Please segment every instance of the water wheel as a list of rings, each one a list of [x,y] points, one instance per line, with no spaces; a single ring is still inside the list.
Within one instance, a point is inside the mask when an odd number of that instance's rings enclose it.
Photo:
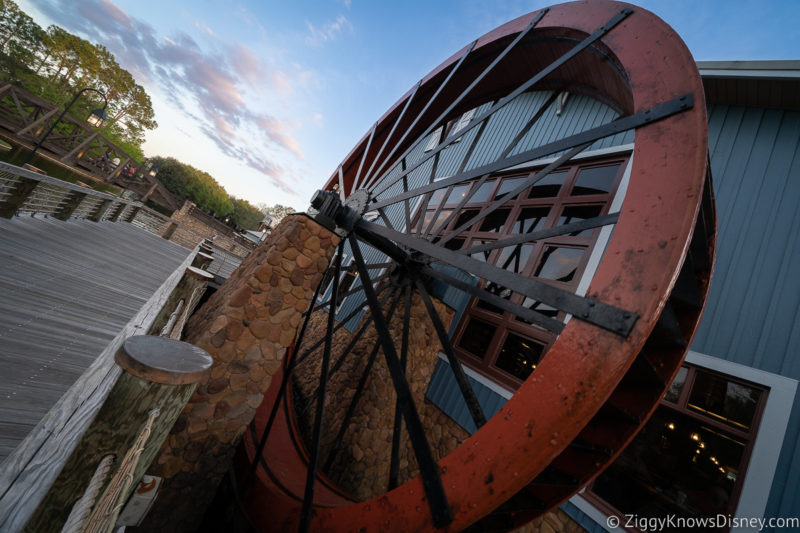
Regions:
[[[561,4],[514,19],[470,43],[428,74],[378,120],[313,199],[309,215],[343,239],[279,378],[274,380],[244,446],[249,466],[242,493],[252,519],[266,529],[299,530],[512,530],[567,499],[606,467],[643,426],[679,367],[702,313],[713,263],[715,222],[707,155],[707,123],[702,84],[691,55],[677,35],[657,17],[640,8],[614,1]],[[461,363],[461,351],[447,331],[448,313],[433,296],[458,291],[508,321],[520,321],[551,339],[521,364],[524,378],[509,401],[493,417],[486,416]],[[391,455],[387,472],[373,473],[388,481],[381,492],[359,497],[337,483],[330,471],[369,374],[381,365],[391,386]],[[406,377],[410,339],[424,324],[446,359],[477,431],[441,458],[433,435],[422,419],[414,382]],[[633,131],[633,147],[607,186],[568,168],[605,139]],[[595,258],[593,265],[546,275],[531,256],[571,261],[546,243],[563,236],[586,236],[585,253]],[[536,199],[564,186],[587,201],[607,193],[606,207],[580,212],[535,215]],[[603,107],[607,114],[567,128],[557,119],[568,97]],[[328,381],[348,369],[348,358],[361,360],[346,398],[331,398]],[[399,474],[401,441],[410,443],[416,477],[405,482]],[[336,402],[341,428],[334,434],[322,420],[332,412],[325,402]],[[295,381],[304,366],[314,368],[315,384],[304,388]],[[460,163],[444,171],[445,155],[461,150]],[[528,102],[523,119],[512,115],[524,98]],[[585,284],[568,283],[563,275],[584,277]],[[597,244],[603,230],[608,240]]]

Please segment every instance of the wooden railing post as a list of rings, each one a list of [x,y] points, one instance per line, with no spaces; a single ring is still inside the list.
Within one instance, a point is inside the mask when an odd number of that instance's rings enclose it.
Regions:
[[[84,434],[75,437],[79,442],[45,497],[41,502],[26,526],[28,531],[59,531],[69,515],[73,503],[81,497],[102,457],[113,453],[118,460],[111,470],[116,471],[122,458],[136,440],[152,410],[157,409],[161,412],[153,423],[152,432],[140,456],[128,494],[119,494],[115,504],[123,503],[144,473],[200,381],[207,377],[212,363],[211,357],[203,350],[190,344],[162,337],[140,335],[127,338],[115,354],[115,361],[123,370],[92,423]]]
[[[76,191],[71,191],[68,195],[66,200],[55,214],[54,217],[60,220],[68,220],[73,213],[74,213],[81,203],[87,196],[87,194]]]

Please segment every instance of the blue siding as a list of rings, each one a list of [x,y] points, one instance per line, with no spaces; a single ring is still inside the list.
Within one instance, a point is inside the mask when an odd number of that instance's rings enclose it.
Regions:
[[[797,239],[800,229],[800,112],[721,106],[711,106],[709,116],[711,157],[719,224],[717,261],[706,311],[692,348],[697,351],[795,379],[800,379],[800,361],[796,356],[800,348],[800,275],[800,249]]]
[[[474,433],[477,429],[470,415],[452,372],[448,363],[440,359],[437,363],[426,396],[431,401],[441,409],[457,423],[470,433]],[[469,381],[485,414],[488,419],[498,412],[506,400],[474,379],[468,376]]]

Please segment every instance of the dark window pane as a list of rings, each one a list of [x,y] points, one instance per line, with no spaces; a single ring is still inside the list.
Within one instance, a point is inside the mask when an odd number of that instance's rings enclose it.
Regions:
[[[499,368],[523,380],[529,376],[539,362],[543,352],[544,346],[532,340],[509,333],[504,342],[496,361],[495,365]]]
[[[664,399],[673,403],[677,403],[684,385],[688,372],[688,368],[685,367],[681,367],[665,395]]]
[[[491,192],[494,187],[495,183],[494,181],[488,181],[481,185],[478,189],[473,195],[467,203],[484,203],[489,201],[491,197]]]
[[[689,409],[705,414],[715,420],[723,422],[738,429],[747,431],[751,426],[757,403],[763,391],[745,385],[729,381],[721,377],[698,371],[689,399]]]
[[[480,358],[484,357],[492,340],[496,327],[491,324],[472,318],[465,330],[459,343],[460,347]]]
[[[498,232],[502,231],[510,212],[510,209],[497,209],[485,218],[483,220],[480,227],[480,231],[491,232]]]
[[[465,239],[461,238],[454,238],[449,241],[445,244],[445,248],[452,250],[458,250],[464,247]]]
[[[450,193],[447,198],[446,204],[450,205],[454,204],[458,204],[466,195],[470,187],[470,183],[465,185],[458,185],[454,187]]]
[[[522,209],[517,219],[512,228],[511,233],[529,233],[541,229],[544,225],[550,210],[550,207],[537,207],[535,208],[526,208]]]
[[[470,255],[471,258],[484,262],[488,262],[492,250],[488,250],[484,251],[471,254]],[[476,239],[471,242],[469,246],[470,247],[476,246],[488,243],[494,241],[488,240],[478,240]]]
[[[567,171],[560,171],[558,172],[552,172],[533,185],[528,195],[529,198],[538,198],[553,197],[557,196],[562,185],[567,175]]]
[[[336,306],[339,307],[346,297],[347,296],[343,296],[352,286],[358,276],[355,265],[346,267],[347,270],[340,280],[339,286],[337,289],[337,293]]]
[[[459,214],[453,227],[456,228],[460,227],[464,223],[468,221],[473,217],[478,214],[479,211],[475,209],[469,210],[464,210]]]
[[[571,223],[581,222],[581,221],[599,216],[603,206],[597,205],[592,206],[569,206],[564,208],[559,218],[558,224],[559,226]],[[589,236],[595,230],[591,229],[570,233],[569,236]]]
[[[610,192],[617,174],[620,164],[607,166],[584,169],[580,170],[575,184],[572,191],[572,195],[604,194]]]
[[[574,277],[584,249],[582,249],[548,246],[543,253],[542,258],[534,274],[536,276],[542,278],[565,282],[571,281]]]
[[[514,178],[506,179],[502,180],[498,190],[496,194],[495,193],[495,198],[498,198],[518,187],[524,182],[526,178],[522,177],[518,178]]]
[[[734,505],[730,500],[744,454],[745,444],[732,435],[705,426],[702,422],[661,405],[641,432],[619,457],[595,482],[592,491],[624,514],[637,514],[640,518],[661,517],[671,514],[683,517],[714,516],[718,513],[728,513]]]

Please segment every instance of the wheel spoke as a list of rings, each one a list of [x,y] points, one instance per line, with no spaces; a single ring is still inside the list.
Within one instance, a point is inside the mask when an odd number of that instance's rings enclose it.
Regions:
[[[363,153],[353,183],[351,190],[351,194],[355,192],[358,187],[362,169],[373,139],[377,126],[377,121],[373,126],[371,130],[370,135]]]
[[[414,88],[412,93],[407,100],[400,114],[395,121],[389,133],[386,137],[378,152],[374,158],[366,174],[367,177],[371,176],[376,163],[379,159],[395,131],[405,114],[418,90],[422,83],[421,79]]]
[[[451,112],[502,60],[538,23],[548,10],[548,7],[539,11],[537,15],[522,32],[519,33],[512,42],[508,44],[504,50],[478,75],[467,88],[463,90],[439,116],[435,121],[431,122],[426,131],[422,134],[420,138],[427,136],[430,131],[444,120]],[[393,178],[389,183],[381,183],[373,193],[377,195],[384,191],[394,183],[401,178],[403,174],[407,174],[411,172],[433,156],[437,154],[444,148],[468,131],[478,122],[489,116],[488,114],[484,114],[478,119],[474,119],[472,123],[459,132],[460,135],[452,137],[449,142],[442,143],[437,148],[407,169],[398,177]]]
[[[335,311],[332,307],[329,311],[325,339],[320,377],[319,393],[313,431],[305,488],[300,520],[299,531],[305,533],[309,530],[312,509],[314,489],[318,462],[325,395],[327,385],[334,325]],[[335,265],[334,277],[332,283],[332,300],[336,302],[343,251],[343,244],[340,244]]]
[[[345,317],[334,327],[333,331],[334,335],[337,331],[346,326],[346,324],[366,307],[369,304],[365,301],[357,307]],[[302,363],[317,349],[325,342],[325,337],[319,339],[298,358],[297,365]],[[376,292],[381,292],[384,287],[379,287]],[[389,297],[384,295],[383,302]],[[385,278],[387,276],[383,276],[381,279]],[[363,283],[362,285],[362,291],[363,289]]]
[[[349,424],[352,416],[359,401],[380,347],[380,341],[376,339],[376,342],[366,364],[344,416],[336,436],[332,442],[332,447],[327,458],[323,471],[329,471],[338,452],[340,443]],[[387,317],[387,321],[391,322],[391,319],[402,295],[399,291],[390,307]]]
[[[408,384],[406,380],[391,337],[388,325],[382,311],[376,295],[369,284],[365,283],[365,293],[372,312],[378,336],[397,396],[419,467],[425,492],[428,499],[435,527],[443,527],[452,521],[453,517],[442,483],[437,463],[434,459]],[[357,239],[352,234],[348,237],[355,261],[361,276],[368,280],[368,275]]]
[[[410,249],[451,265],[491,282],[506,287],[513,287],[515,291],[550,306],[574,315],[575,317],[623,336],[628,335],[638,317],[635,313],[612,306],[590,298],[586,298],[535,279],[529,278],[471,258],[419,238],[392,231],[384,227],[361,220],[354,226],[357,234],[372,233],[398,243]]]
[[[376,180],[388,162],[392,160],[393,155],[405,140],[407,136],[411,133],[418,122],[425,114],[429,108],[453,76],[458,70],[477,42],[475,39],[461,56],[456,64],[451,70],[428,101],[423,108],[417,115],[414,120],[381,163],[370,180],[365,179],[365,187],[370,188],[375,184]],[[420,138],[427,136],[433,129],[436,123],[434,122],[424,131]],[[413,148],[413,144],[398,159],[403,161]]]
[[[607,225],[614,224],[618,221],[619,213],[612,213],[591,218],[580,221],[524,234],[497,241],[493,241],[463,249],[458,250],[455,252],[465,255],[471,255],[478,253],[545,239],[548,238],[575,233]]]
[[[370,315],[364,319],[364,321],[343,350],[341,354],[332,367],[329,373],[329,377],[332,377],[342,366],[346,358],[372,323],[372,316]],[[299,411],[302,416],[310,406],[315,398],[316,399],[320,389],[316,388],[305,402],[305,407]],[[381,299],[381,305],[384,305],[389,298],[393,291],[392,289]]]
[[[449,340],[447,333],[441,320],[422,282],[416,278],[415,284],[422,298],[427,311],[435,328],[441,344],[450,364],[451,370],[455,378],[473,421],[478,429],[486,423],[486,417],[474,391]]]
[[[450,222],[460,214],[461,210],[464,206],[488,179],[491,174],[485,174],[476,183],[464,197],[444,220],[434,231],[430,233],[430,240],[435,239],[450,223]],[[438,216],[431,221],[432,226]]]
[[[440,280],[460,290],[478,298],[494,306],[509,312],[530,323],[540,327],[548,331],[558,334],[563,330],[564,324],[560,321],[496,295],[486,290],[458,279],[438,270],[428,267],[422,267],[421,273]]]
[[[455,176],[434,182],[374,203],[370,207],[375,209],[396,203],[441,188],[471,180],[486,173],[491,173],[541,158],[554,153],[592,143],[596,140],[665,118],[693,107],[693,95],[691,93],[655,106],[647,110],[620,118],[608,123],[564,138],[476,168]]]
[[[546,177],[554,170],[558,168],[589,146],[589,143],[585,143],[570,150],[538,172],[529,174],[531,175],[515,188],[493,202],[486,208],[482,210],[448,234],[439,241],[439,245],[444,245],[463,231],[484,219],[502,206],[518,196],[520,193]]]
[[[402,431],[402,415],[399,402],[396,401],[392,438],[392,446],[390,459],[389,482],[388,488],[391,490],[397,487],[399,475],[399,459]],[[401,350],[401,359],[400,363],[404,374],[404,376],[407,368],[407,363],[408,343],[410,327],[410,321],[412,298],[411,286],[409,283],[405,290],[405,303]]]

